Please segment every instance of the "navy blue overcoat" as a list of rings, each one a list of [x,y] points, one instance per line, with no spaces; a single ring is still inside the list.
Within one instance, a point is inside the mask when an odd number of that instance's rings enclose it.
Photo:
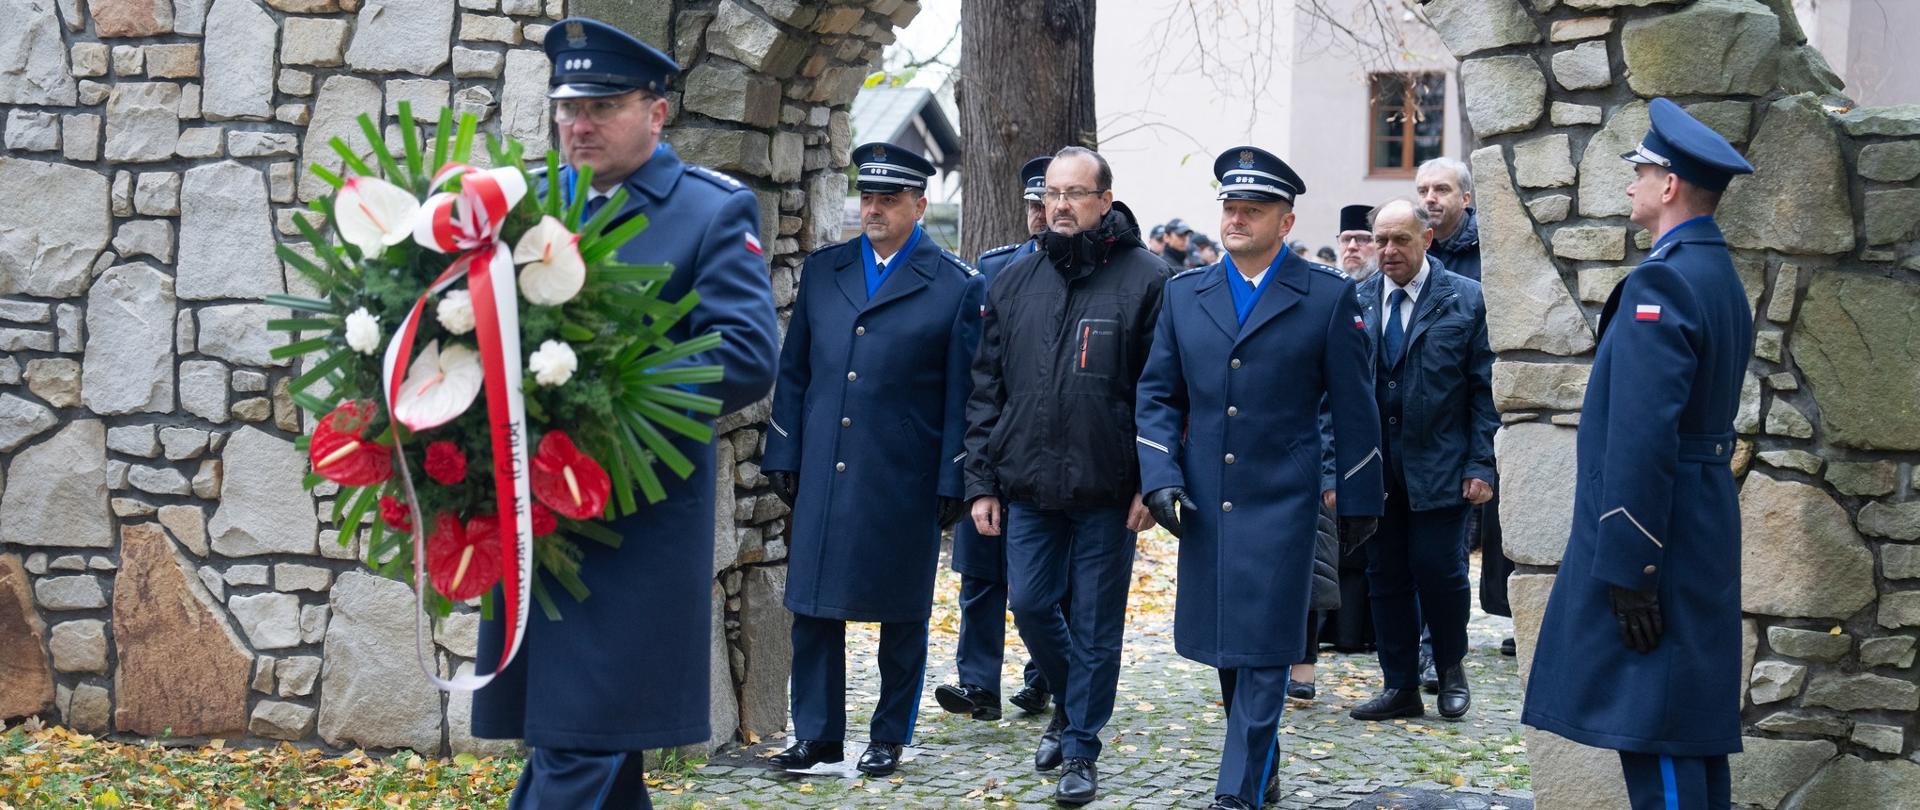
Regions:
[[[1136,417],[1143,492],[1182,485],[1200,509],[1186,514],[1179,552],[1175,647],[1185,657],[1219,668],[1283,666],[1299,662],[1305,649],[1303,616],[1308,612],[1321,490],[1322,439],[1318,418],[1323,395],[1331,412],[1339,511],[1345,515],[1380,515],[1384,505],[1379,423],[1370,358],[1352,282],[1335,270],[1310,263],[1287,252],[1243,325],[1238,322],[1224,262],[1182,273],[1168,281],[1153,346],[1138,386]]]
[[[851,621],[900,622],[928,619],[940,542],[937,497],[961,497],[965,404],[971,389],[970,364],[978,333],[985,282],[970,267],[922,236],[904,265],[892,268],[871,299],[867,296],[861,239],[817,250],[805,262],[783,352],[762,470],[797,472],[785,605],[796,614]]]
[[[1397,367],[1403,405],[1398,426],[1389,426],[1383,438],[1403,478],[1411,509],[1418,511],[1461,506],[1463,481],[1471,477],[1492,484],[1496,479],[1493,442],[1500,421],[1491,397],[1493,354],[1490,349],[1481,284],[1456,273],[1429,254],[1427,280],[1415,302],[1412,317],[1406,325],[1406,346]],[[1381,351],[1384,273],[1376,273],[1357,286],[1368,341],[1377,360]]]
[[[1576,488],[1571,536],[1541,624],[1522,721],[1589,746],[1674,756],[1713,756],[1741,750],[1740,514],[1729,463],[1734,446],[1733,422],[1754,337],[1745,291],[1714,220],[1700,216],[1661,237],[1647,258],[1616,287],[1603,313],[1600,338],[1578,429]],[[1621,642],[1609,599],[1609,586],[1657,591],[1664,615],[1664,637],[1651,653],[1634,652]]]
[[[1004,536],[985,537],[978,533],[969,517],[964,517],[954,526],[954,537],[950,568],[961,574],[1001,582],[1005,581]],[[1011,264],[1013,260],[1037,250],[1038,243],[1031,239],[1022,243],[995,248],[980,254],[974,266],[989,287],[999,271]]]
[[[519,657],[500,678],[474,695],[473,732],[484,738],[523,738],[530,746],[601,751],[631,751],[675,746],[710,740],[709,699],[716,473],[712,446],[675,437],[675,443],[696,465],[687,479],[662,474],[667,499],[610,525],[625,537],[620,549],[582,542],[581,579],[593,594],[581,604],[558,592],[561,621],[549,621],[535,608]],[[721,347],[692,357],[689,364],[722,366],[725,380],[696,388],[699,393],[719,398],[730,412],[759,400],[772,385],[777,352],[777,328],[767,266],[758,242],[759,208],[753,193],[733,178],[683,162],[665,144],[623,184],[629,196],[619,216],[647,215],[650,227],[617,254],[622,261],[635,264],[670,263],[675,270],[663,289],[663,301],[698,292],[701,302],[668,333],[680,341],[715,330],[725,337]],[[499,657],[505,624],[492,620],[481,627],[478,662],[484,671]]]

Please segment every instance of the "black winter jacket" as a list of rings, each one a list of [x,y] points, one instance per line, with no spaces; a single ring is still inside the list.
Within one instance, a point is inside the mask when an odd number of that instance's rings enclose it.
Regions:
[[[1098,226],[1073,238],[1042,234],[1042,250],[1022,257],[1001,271],[988,291],[980,344],[972,369],[974,388],[967,406],[966,499],[989,496],[1046,510],[1127,505],[1139,490],[1133,407],[1136,385],[1147,358],[1169,267],[1142,245],[1132,213],[1118,201]]]

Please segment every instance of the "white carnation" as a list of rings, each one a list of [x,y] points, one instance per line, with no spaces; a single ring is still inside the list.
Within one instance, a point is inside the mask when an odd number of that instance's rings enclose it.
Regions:
[[[361,353],[371,355],[380,351],[381,335],[377,319],[364,307],[360,307],[345,318],[345,337],[350,348]]]
[[[462,289],[448,292],[440,300],[436,309],[437,319],[442,326],[454,335],[463,335],[473,331],[475,327],[475,318],[469,291]]]
[[[557,386],[565,383],[572,377],[577,365],[577,358],[570,346],[564,342],[553,340],[545,340],[529,359],[529,370],[533,372],[537,383],[544,386]]]

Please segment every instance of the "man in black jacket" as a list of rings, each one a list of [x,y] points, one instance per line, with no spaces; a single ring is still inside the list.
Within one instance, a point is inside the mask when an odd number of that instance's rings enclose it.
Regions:
[[[1047,172],[1044,196],[1050,230],[1040,235],[1040,252],[1024,256],[1003,270],[989,291],[968,411],[966,490],[976,528],[982,535],[1007,537],[1009,599],[1017,628],[1061,701],[1034,757],[1038,771],[1065,765],[1055,800],[1080,805],[1096,798],[1100,733],[1111,716],[1117,683],[1135,534],[1154,525],[1139,495],[1139,474],[1134,449],[1134,389],[1148,355],[1168,267],[1143,246],[1130,211],[1113,200],[1111,170],[1098,152],[1070,146],[1056,155]],[[1070,593],[1071,624],[1060,608]]]

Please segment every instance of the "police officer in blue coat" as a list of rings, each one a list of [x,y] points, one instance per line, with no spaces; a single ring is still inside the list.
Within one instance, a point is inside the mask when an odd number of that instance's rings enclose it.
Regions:
[[[792,707],[797,742],[771,761],[790,770],[842,760],[845,731],[845,623],[879,622],[880,697],[871,721],[871,742],[856,767],[872,776],[891,774],[913,733],[923,677],[941,529],[961,515],[964,406],[971,389],[970,364],[978,333],[985,281],[962,261],[942,250],[917,224],[927,205],[924,191],[934,166],[904,147],[872,142],[854,150],[864,235],[817,251],[806,260],[785,341],[762,469],[793,510],[785,604],[793,613]]]
[[[1330,408],[1342,539],[1351,548],[1369,537],[1383,501],[1380,435],[1367,345],[1353,282],[1333,269],[1309,263],[1283,246],[1294,221],[1293,201],[1306,185],[1283,160],[1254,146],[1223,152],[1213,167],[1221,183],[1222,233],[1228,252],[1222,261],[1169,279],[1153,345],[1137,390],[1137,450],[1146,500],[1156,520],[1180,538],[1175,640],[1180,655],[1219,668],[1229,720],[1214,808],[1258,808],[1275,759],[1277,733],[1292,664],[1301,660],[1322,493],[1320,407],[1324,395]]]
[[[951,568],[962,576],[959,592],[961,615],[955,658],[959,684],[936,687],[935,699],[943,709],[984,721],[999,720],[1002,715],[999,694],[1000,676],[1004,653],[1007,600],[1006,547],[1002,537],[980,535],[969,520],[955,524]],[[1038,235],[1046,230],[1046,209],[1040,198],[1045,191],[1045,174],[1053,156],[1045,155],[1029,159],[1020,171],[1022,195],[1026,202],[1028,241],[990,249],[979,256],[974,265],[989,286],[997,273],[1017,258],[1038,251]],[[1047,710],[1053,694],[1037,664],[1030,657],[1023,670],[1022,689],[1008,700],[1031,715]]]
[[[1656,236],[1651,252],[1615,289],[1605,306],[1578,432],[1575,504],[1571,536],[1542,621],[1522,722],[1587,745],[1618,750],[1634,810],[1727,808],[1730,804],[1729,754],[1741,750],[1740,515],[1729,463],[1734,446],[1733,421],[1754,338],[1746,294],[1712,214],[1732,177],[1754,169],[1726,140],[1662,97],[1650,105],[1651,129],[1626,159],[1639,165],[1629,187],[1632,220]]]
[[[528,809],[650,808],[642,777],[642,751],[709,740],[709,665],[715,481],[712,446],[675,439],[696,467],[685,479],[663,475],[667,498],[611,525],[627,539],[619,549],[583,543],[580,577],[593,594],[589,601],[562,606],[563,621],[549,621],[535,610],[517,661],[473,698],[473,732],[484,738],[523,738],[531,750],[510,807]],[[723,367],[724,380],[697,387],[732,412],[761,398],[773,383],[777,328],[767,268],[756,232],[760,212],[754,194],[740,183],[711,170],[685,164],[659,138],[667,114],[666,85],[679,69],[669,57],[618,30],[592,19],[571,18],[554,23],[543,44],[553,66],[550,95],[568,169],[560,182],[572,188],[572,167],[593,167],[591,210],[597,210],[617,188],[628,194],[615,222],[640,214],[651,220],[645,235],[623,247],[617,257],[628,264],[672,264],[662,300],[698,293],[699,304],[667,334],[678,341],[717,331],[725,342],[685,362]],[[503,641],[503,622],[482,624],[478,661],[497,660]]]

